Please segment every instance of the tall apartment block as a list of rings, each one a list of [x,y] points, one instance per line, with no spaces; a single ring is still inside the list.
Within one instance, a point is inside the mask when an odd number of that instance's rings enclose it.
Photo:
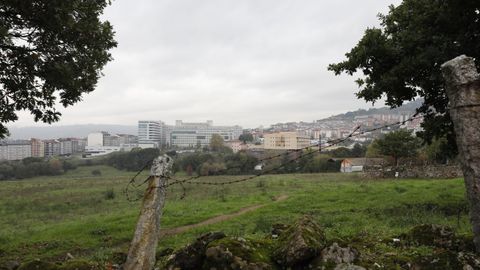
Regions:
[[[0,160],[20,160],[29,157],[31,157],[32,150],[31,145],[29,140],[3,140],[5,141],[0,141]]]
[[[31,144],[31,156],[34,157],[44,157],[45,155],[45,146],[43,141],[39,139],[33,138],[30,140]]]

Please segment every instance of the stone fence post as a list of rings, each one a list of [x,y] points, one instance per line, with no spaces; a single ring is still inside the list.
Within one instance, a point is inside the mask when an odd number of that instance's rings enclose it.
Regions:
[[[156,249],[160,233],[160,222],[165,201],[166,183],[167,179],[172,167],[173,159],[166,155],[154,159],[151,169],[150,176],[148,180],[148,186],[144,196],[141,212],[137,224],[133,239],[129,249],[128,255],[123,270],[152,270],[154,266]]]
[[[477,252],[480,253],[480,76],[477,71],[473,58],[463,55],[446,62],[441,66],[446,85],[446,92],[449,99],[449,109],[451,118],[453,122],[456,135],[456,140],[459,152],[459,156],[462,166],[467,196],[470,206],[470,216],[474,237],[474,242]]]

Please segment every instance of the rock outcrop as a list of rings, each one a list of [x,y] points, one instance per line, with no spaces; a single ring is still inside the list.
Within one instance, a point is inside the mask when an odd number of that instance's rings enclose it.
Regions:
[[[310,216],[303,216],[280,235],[277,246],[273,253],[273,258],[277,264],[287,267],[292,267],[312,259],[321,252],[321,251],[326,245],[326,236],[318,223]]]

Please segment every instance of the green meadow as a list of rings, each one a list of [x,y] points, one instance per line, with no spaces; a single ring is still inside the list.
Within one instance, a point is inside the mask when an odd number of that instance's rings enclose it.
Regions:
[[[255,210],[219,223],[198,227],[179,234],[167,236],[159,240],[159,250],[169,247],[178,248],[208,231],[222,231],[230,235],[261,237],[268,233],[273,223],[289,223],[304,214],[311,214],[324,228],[329,238],[349,238],[360,234],[378,237],[390,237],[405,232],[415,225],[426,223],[444,224],[453,227],[460,234],[471,235],[463,179],[366,179],[357,174],[330,173],[326,174],[300,174],[268,175],[246,182],[223,186],[185,185],[185,198],[181,186],[174,186],[168,190],[166,205],[161,222],[163,228],[173,228],[196,223],[221,215],[235,213],[243,208],[255,205],[264,205]],[[141,201],[129,202],[124,194],[125,186],[134,173],[121,171],[106,166],[78,167],[64,175],[53,177],[41,177],[25,180],[0,182],[0,263],[9,260],[27,261],[37,258],[52,261],[64,260],[68,252],[75,257],[102,263],[110,261],[116,252],[127,252],[141,205]],[[229,181],[242,176],[203,177],[202,181]],[[130,190],[130,197],[141,196],[143,187]],[[90,172],[97,169],[101,171],[101,175],[95,176]],[[138,177],[139,183],[147,176],[145,172]],[[279,196],[288,196],[285,200],[275,201]]]

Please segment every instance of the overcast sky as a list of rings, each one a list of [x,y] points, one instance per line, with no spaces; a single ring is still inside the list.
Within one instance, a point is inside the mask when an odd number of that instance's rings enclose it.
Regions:
[[[114,60],[107,65],[96,90],[85,96],[83,101],[69,108],[61,108],[62,120],[54,125],[88,124],[121,124],[136,125],[139,119],[160,120],[172,125],[177,118],[186,121],[204,121],[210,118],[216,124],[229,125],[238,124],[246,127],[267,126],[273,123],[291,121],[311,121],[335,114],[373,106],[355,98],[357,87],[352,76],[336,76],[327,69],[327,64],[344,59],[344,54],[355,45],[367,27],[378,26],[377,14],[386,12],[390,4],[398,4],[400,0],[338,0],[334,1],[302,0],[144,0],[139,1],[116,0],[106,9],[104,17],[113,24],[119,46],[112,51]],[[28,114],[22,114],[20,120],[10,126],[29,126],[36,125]]]

